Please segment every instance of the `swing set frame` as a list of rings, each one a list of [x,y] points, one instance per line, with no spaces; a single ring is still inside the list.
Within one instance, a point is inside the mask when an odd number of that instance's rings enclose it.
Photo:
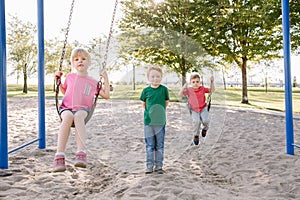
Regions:
[[[29,142],[15,148],[11,150],[8,150],[8,130],[7,107],[7,97],[6,68],[7,70],[6,62],[7,58],[6,53],[6,41],[5,8],[5,0],[0,0],[0,23],[1,27],[0,32],[0,53],[1,57],[0,62],[0,123],[1,132],[0,137],[0,169],[8,169],[8,154],[15,152],[28,146],[34,143],[38,142],[38,149],[45,149],[46,147],[45,110],[45,91],[44,84],[38,84],[38,122],[39,120],[38,136],[37,138]],[[38,26],[38,83],[44,83],[44,0],[37,0]],[[109,40],[106,47],[106,53],[104,57],[103,67],[105,68],[106,62],[109,46]],[[115,4],[114,13],[113,17],[112,22],[114,21],[118,0],[115,0]],[[112,36],[113,28],[111,24],[109,35]]]
[[[0,27],[1,25],[0,34],[0,90],[0,126],[1,130],[0,139],[0,169],[8,169],[8,139],[7,112],[7,108],[6,69],[7,69],[6,62],[7,59],[6,54],[6,37],[5,14],[5,0],[0,0]],[[283,33],[284,55],[285,86],[286,126],[286,153],[294,156],[294,151],[295,147],[300,147],[300,146],[294,143],[293,121],[292,102],[291,68],[290,53],[290,35],[289,12],[289,0],[281,0],[282,4],[282,19]],[[38,75],[39,82],[44,83],[44,27],[43,18],[44,20],[43,0],[37,0],[38,16],[38,31],[39,55],[38,64],[39,68],[38,72],[39,76]],[[44,150],[45,146],[45,105],[44,88],[43,84],[39,84],[39,108],[39,137],[35,140],[31,142],[39,141],[39,148]]]

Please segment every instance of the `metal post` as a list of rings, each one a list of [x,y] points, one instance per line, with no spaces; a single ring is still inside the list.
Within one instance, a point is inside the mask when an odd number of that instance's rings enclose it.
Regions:
[[[37,0],[38,16],[38,93],[39,103],[38,107],[39,111],[39,148],[42,149],[46,147],[46,143],[45,124],[45,102],[44,81],[44,1],[42,0]]]
[[[7,118],[7,92],[6,85],[7,87],[6,80],[6,67],[7,69],[6,62],[6,36],[5,15],[5,0],[0,0],[0,28],[1,26],[0,33],[0,95],[0,127],[1,131],[0,140],[0,168],[5,169],[9,168],[8,167],[8,143]]]
[[[293,123],[293,119],[292,98],[292,91],[291,78],[290,45],[290,33],[289,12],[289,1],[287,0],[282,0],[282,17],[283,33],[284,55],[284,61],[285,83],[285,104],[286,112],[285,110],[286,118],[286,150],[287,154],[294,155],[294,138]]]

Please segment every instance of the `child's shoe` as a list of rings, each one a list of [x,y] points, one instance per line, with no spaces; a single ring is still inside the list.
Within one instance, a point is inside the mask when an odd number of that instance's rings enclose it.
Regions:
[[[65,160],[65,156],[63,155],[56,155],[54,161],[54,172],[64,172],[66,169]]]
[[[155,168],[155,172],[159,174],[163,174],[164,173],[162,167],[163,166],[156,166]]]
[[[149,174],[153,172],[153,167],[151,166],[147,166],[145,173],[145,174]]]
[[[86,153],[85,153],[81,151],[80,151],[76,153],[76,160],[74,165],[75,167],[86,168],[87,162]]]
[[[207,132],[207,130],[202,130],[202,137],[205,137]]]
[[[199,144],[199,137],[200,136],[196,135],[194,137],[194,144],[197,145]]]

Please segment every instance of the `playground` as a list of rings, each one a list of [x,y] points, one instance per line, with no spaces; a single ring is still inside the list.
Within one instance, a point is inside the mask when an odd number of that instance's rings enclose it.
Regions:
[[[150,176],[144,174],[145,162],[145,152],[143,130],[143,109],[140,101],[128,98],[123,100],[115,99],[106,100],[95,98],[95,106],[98,99],[98,106],[93,108],[92,112],[93,116],[88,122],[87,130],[88,134],[87,145],[88,164],[86,168],[74,168],[75,140],[73,130],[66,151],[67,164],[65,173],[53,173],[53,156],[56,150],[56,141],[60,122],[56,108],[58,104],[58,89],[55,98],[45,98],[45,89],[43,84],[38,85],[38,98],[26,97],[19,98],[7,97],[6,84],[6,56],[5,33],[4,28],[0,33],[0,53],[2,57],[0,70],[1,80],[1,109],[0,178],[0,199],[146,199],[271,199],[296,199],[300,194],[300,183],[299,152],[294,153],[294,149],[299,148],[298,140],[300,129],[300,118],[299,114],[293,114],[291,84],[285,84],[285,113],[282,112],[229,107],[222,105],[213,105],[210,111],[211,125],[206,137],[200,139],[200,145],[193,145],[190,132],[191,128],[190,116],[185,103],[181,102],[171,102],[167,109],[167,122],[166,126],[164,175],[154,173]],[[43,1],[39,0],[38,5],[38,75],[39,84],[44,82],[44,42]],[[283,27],[285,83],[291,83],[290,64],[289,33],[287,11],[288,1],[283,1]],[[105,69],[113,23],[112,20],[102,68]],[[62,66],[69,28],[68,26],[60,63],[60,72]],[[0,15],[1,26],[5,27],[4,15]],[[222,96],[221,91],[215,98],[220,100]],[[4,2],[1,1],[0,9],[4,9]],[[112,14],[114,19],[116,8]],[[294,143],[294,134],[296,138]]]
[[[75,169],[72,164],[75,145],[74,134],[70,139],[67,151],[68,155],[67,159],[68,163],[66,173],[52,173],[52,164],[57,131],[60,123],[56,112],[54,100],[46,100],[46,123],[47,136],[46,149],[38,149],[36,144],[9,155],[9,169],[1,171],[0,195],[1,199],[120,199],[154,199],[160,197],[167,199],[203,199],[214,200],[219,198],[226,199],[296,199],[300,194],[300,161],[298,152],[293,156],[285,154],[285,119],[282,112],[261,111],[246,109],[231,109],[213,106],[211,110],[212,119],[219,124],[212,124],[213,129],[209,132],[207,138],[198,146],[190,146],[192,140],[185,128],[190,127],[188,111],[183,103],[171,103],[167,113],[169,121],[167,131],[165,153],[165,169],[166,173],[162,176],[158,175],[148,176],[144,174],[144,162],[143,125],[141,120],[143,112],[139,101],[119,100],[100,101],[90,122],[88,143],[89,147],[89,164],[87,169]],[[36,137],[37,124],[36,120],[38,100],[30,98],[9,98],[9,124],[11,128],[9,139],[10,148]],[[296,115],[294,121],[294,128],[296,133],[300,133],[300,117]]]

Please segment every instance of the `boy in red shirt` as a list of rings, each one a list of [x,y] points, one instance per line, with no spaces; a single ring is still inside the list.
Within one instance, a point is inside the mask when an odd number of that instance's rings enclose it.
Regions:
[[[215,92],[214,79],[213,75],[210,79],[211,83],[210,88],[207,88],[201,85],[200,79],[200,75],[197,73],[193,73],[190,78],[190,87],[187,86],[186,82],[179,93],[179,96],[185,97],[186,95],[188,98],[188,102],[191,110],[192,122],[193,128],[192,129],[194,136],[194,144],[197,145],[199,144],[199,135],[201,127],[201,123],[203,125],[202,132],[201,130],[202,136],[203,137],[205,137],[210,124],[209,114],[207,108],[205,93]]]

